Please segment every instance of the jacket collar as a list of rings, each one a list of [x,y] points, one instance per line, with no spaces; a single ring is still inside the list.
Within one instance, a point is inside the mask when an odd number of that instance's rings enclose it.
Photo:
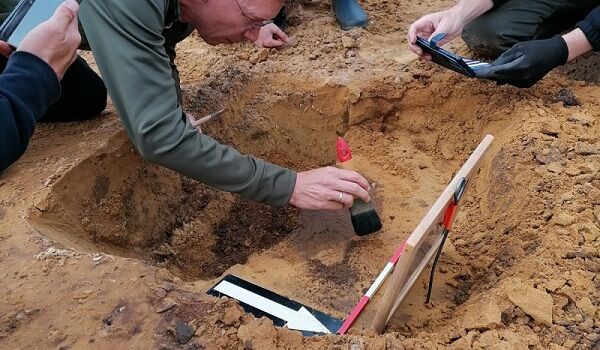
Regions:
[[[167,11],[165,17],[165,28],[169,28],[170,27],[176,22],[181,22],[181,15],[179,3],[179,0],[169,0]]]

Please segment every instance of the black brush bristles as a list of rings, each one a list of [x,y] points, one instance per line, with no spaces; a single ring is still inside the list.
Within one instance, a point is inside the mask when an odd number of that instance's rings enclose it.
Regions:
[[[365,202],[359,199],[355,199],[353,205],[350,209],[351,219],[355,233],[360,236],[367,235],[381,230],[382,224],[380,217],[371,203]]]

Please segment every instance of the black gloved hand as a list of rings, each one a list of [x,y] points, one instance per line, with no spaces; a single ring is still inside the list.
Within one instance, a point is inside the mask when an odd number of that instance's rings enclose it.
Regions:
[[[561,36],[556,36],[550,39],[538,40],[518,43],[509,50],[503,53],[497,60],[492,63],[491,67],[476,71],[476,77],[493,80],[500,84],[509,84],[518,87],[531,87],[553,69],[566,63],[568,58],[568,48],[566,43]]]

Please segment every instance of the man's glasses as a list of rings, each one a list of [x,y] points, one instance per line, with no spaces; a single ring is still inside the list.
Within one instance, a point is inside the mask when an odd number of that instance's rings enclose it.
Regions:
[[[267,24],[272,23],[272,21],[268,20],[254,20],[250,18],[247,16],[237,0],[234,0],[242,15],[243,15],[247,22],[249,27],[249,30],[253,30],[262,28],[263,26]]]

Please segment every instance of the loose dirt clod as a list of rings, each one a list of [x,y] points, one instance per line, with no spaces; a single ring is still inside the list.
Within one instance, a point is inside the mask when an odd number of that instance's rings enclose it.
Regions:
[[[525,284],[519,279],[512,279],[505,282],[507,285],[506,289],[509,300],[524,311],[528,315],[532,316],[535,320],[548,326],[552,325],[552,310],[553,302],[552,297],[548,294],[546,292]]]
[[[491,298],[487,299],[481,300],[471,307],[469,312],[464,316],[463,323],[464,329],[468,331],[473,330],[484,330],[497,328],[501,323],[501,311],[495,298]]]

